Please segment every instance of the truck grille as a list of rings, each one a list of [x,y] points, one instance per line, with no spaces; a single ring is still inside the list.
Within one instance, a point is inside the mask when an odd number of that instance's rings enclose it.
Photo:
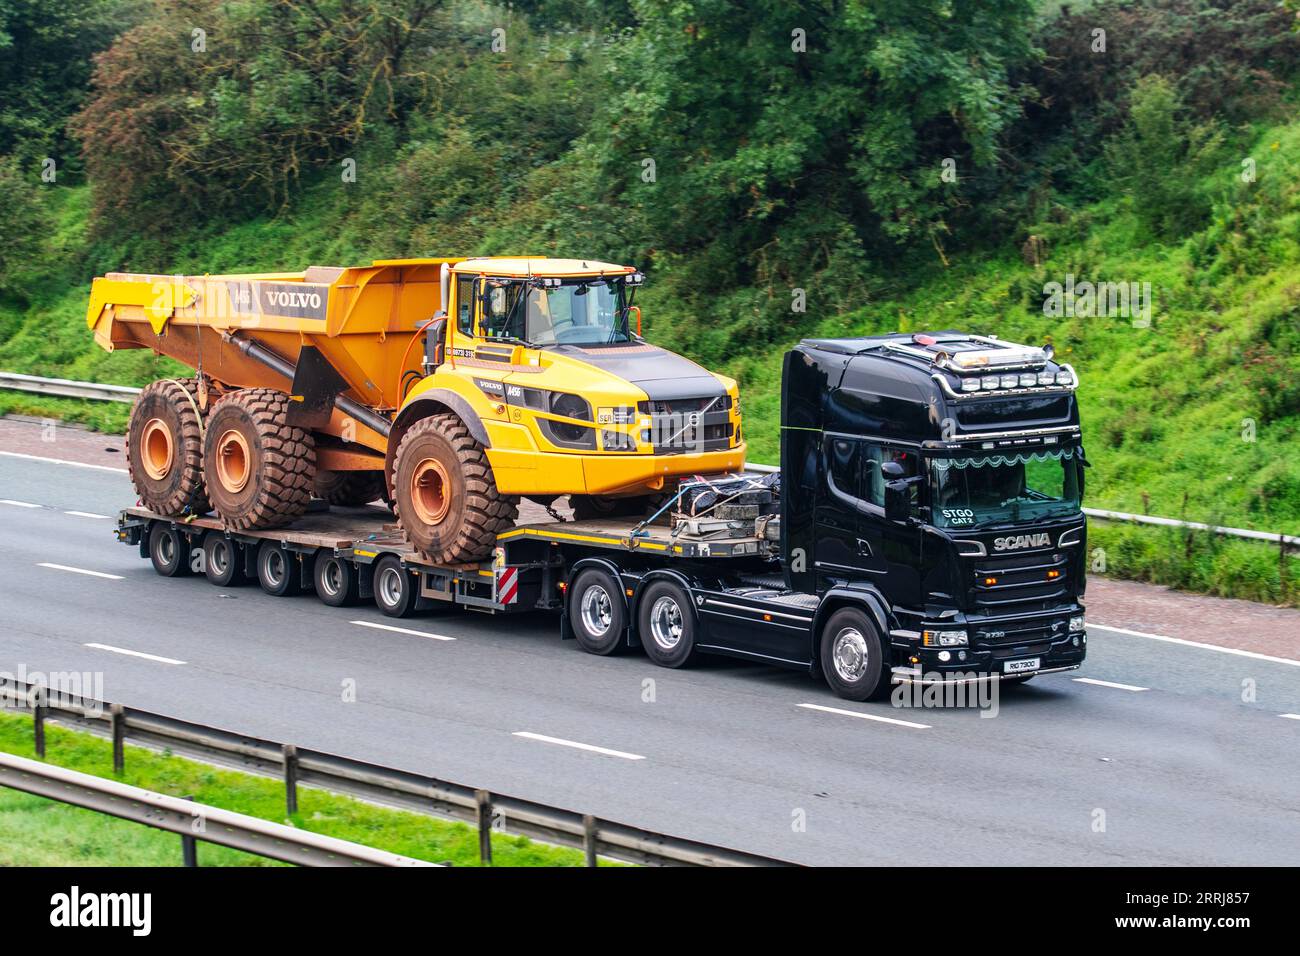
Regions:
[[[1060,552],[1045,551],[1025,555],[985,557],[978,560],[974,571],[971,596],[972,606],[999,614],[1010,614],[1047,609],[1067,595],[1070,575],[1069,554]]]

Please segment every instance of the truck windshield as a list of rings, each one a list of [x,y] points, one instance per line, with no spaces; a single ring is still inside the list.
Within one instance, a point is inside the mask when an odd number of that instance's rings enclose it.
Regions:
[[[585,345],[624,343],[630,340],[625,318],[623,284],[598,278],[564,280],[560,286],[542,287],[522,282],[511,282],[494,288],[487,298],[485,312],[488,337],[511,338],[541,347],[566,344]]]
[[[932,458],[930,462],[932,521],[938,527],[955,528],[1071,515],[1079,512],[1082,489],[1082,454],[1079,448],[1059,448],[1054,450],[1014,452],[976,457]]]

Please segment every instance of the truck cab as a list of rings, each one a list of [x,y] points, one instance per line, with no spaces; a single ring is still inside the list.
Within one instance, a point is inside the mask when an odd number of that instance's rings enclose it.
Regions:
[[[788,590],[818,596],[820,621],[835,607],[856,604],[871,610],[887,645],[894,680],[939,681],[973,672],[1018,681],[1039,673],[1078,667],[1087,651],[1084,612],[1086,524],[1081,508],[1086,463],[1075,393],[1079,381],[1071,366],[1054,361],[1051,348],[1025,347],[981,336],[950,332],[804,341],[785,358],[782,418],[782,565]]]

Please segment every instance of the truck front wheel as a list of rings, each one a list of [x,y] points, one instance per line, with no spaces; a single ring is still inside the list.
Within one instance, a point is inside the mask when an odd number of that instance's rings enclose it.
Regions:
[[[878,630],[867,614],[856,608],[848,607],[834,612],[825,623],[820,642],[820,660],[822,672],[833,691],[841,698],[856,701],[865,701],[880,696],[888,687],[883,645]]]
[[[419,420],[405,432],[396,451],[393,469],[396,513],[413,546],[437,564],[453,564],[480,560],[490,556],[497,534],[512,527],[518,516],[518,497],[500,494],[485,450],[456,415],[445,413]]]

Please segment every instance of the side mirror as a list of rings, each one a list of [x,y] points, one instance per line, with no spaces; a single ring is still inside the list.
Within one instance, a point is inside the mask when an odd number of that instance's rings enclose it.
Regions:
[[[888,481],[892,481],[905,477],[905,470],[900,462],[891,460],[881,464],[880,469],[883,478]]]
[[[893,522],[905,522],[911,517],[911,482],[904,479],[896,479],[886,482],[884,492],[884,510],[886,520]],[[893,463],[889,463],[881,468],[883,473],[888,465]]]

